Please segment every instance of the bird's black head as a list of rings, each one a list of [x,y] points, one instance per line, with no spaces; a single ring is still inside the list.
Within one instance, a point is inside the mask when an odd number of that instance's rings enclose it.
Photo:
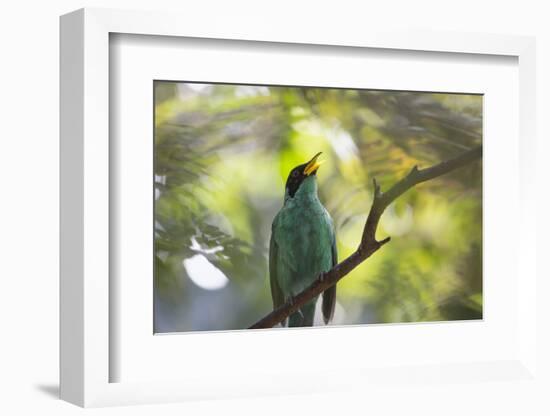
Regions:
[[[322,154],[319,152],[308,162],[300,165],[294,168],[289,174],[286,183],[286,188],[287,192],[290,197],[294,197],[295,194],[304,180],[309,176],[315,175],[318,169],[322,162],[320,162],[316,159]]]

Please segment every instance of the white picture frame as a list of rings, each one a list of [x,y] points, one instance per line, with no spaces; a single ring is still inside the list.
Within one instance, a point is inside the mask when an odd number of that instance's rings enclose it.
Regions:
[[[535,216],[520,214],[535,212],[532,188],[535,154],[535,43],[533,38],[503,35],[384,31],[359,29],[327,35],[322,26],[304,32],[274,24],[257,25],[244,19],[236,25],[223,19],[209,25],[198,19],[181,24],[182,18],[176,14],[98,9],[83,9],[61,17],[61,315],[61,398],[81,406],[99,406],[177,401],[221,397],[246,397],[265,394],[327,392],[367,386],[372,389],[381,384],[436,380],[479,383],[487,378],[521,382],[536,377],[536,321]],[[290,381],[282,374],[266,373],[263,380],[246,380],[245,376],[235,378],[235,374],[220,374],[215,382],[206,376],[173,381],[112,382],[111,365],[119,358],[110,347],[113,328],[110,324],[110,313],[113,309],[109,277],[112,266],[109,235],[113,219],[110,214],[110,173],[114,169],[109,150],[109,110],[110,80],[109,69],[110,35],[116,33],[168,37],[223,39],[228,41],[275,42],[282,44],[329,45],[338,48],[368,48],[462,54],[504,55],[518,58],[519,72],[519,183],[518,238],[511,243],[517,245],[517,273],[522,272],[517,291],[518,345],[513,354],[499,360],[461,363],[445,362],[427,365],[419,361],[413,369],[381,368],[367,372],[346,368],[330,370],[347,382],[318,383],[318,373],[308,372]],[[303,337],[299,331],[289,336]]]

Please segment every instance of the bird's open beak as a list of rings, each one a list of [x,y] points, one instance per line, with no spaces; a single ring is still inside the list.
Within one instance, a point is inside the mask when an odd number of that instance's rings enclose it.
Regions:
[[[309,161],[304,169],[303,173],[307,176],[309,176],[317,171],[319,167],[324,161],[318,161],[318,157],[320,156],[322,152],[319,152]]]

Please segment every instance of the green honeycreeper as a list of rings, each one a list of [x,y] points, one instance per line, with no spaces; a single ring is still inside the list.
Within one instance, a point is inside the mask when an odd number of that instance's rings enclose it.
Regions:
[[[270,283],[274,310],[299,293],[316,280],[322,272],[328,272],[337,262],[337,254],[333,222],[329,214],[318,198],[316,173],[321,163],[318,159],[320,152],[308,162],[294,168],[288,176],[285,187],[284,205],[273,220],[269,253]],[[295,327],[306,326],[313,326],[317,297],[304,305],[283,322],[283,326]],[[333,317],[336,300],[336,284],[323,292],[322,307],[323,319],[326,325]]]

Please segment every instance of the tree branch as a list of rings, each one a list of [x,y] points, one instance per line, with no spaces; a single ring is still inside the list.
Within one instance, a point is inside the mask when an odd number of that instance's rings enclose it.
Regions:
[[[390,236],[378,242],[375,237],[380,218],[386,208],[401,195],[417,184],[436,178],[454,170],[467,165],[482,157],[482,147],[480,146],[466,152],[455,158],[425,169],[420,170],[415,165],[407,176],[395,184],[387,191],[382,193],[377,182],[373,178],[374,198],[363,232],[361,241],[356,251],[329,271],[320,275],[313,283],[304,290],[251,326],[250,329],[269,328],[281,322],[306,303],[335,284],[384,245],[390,241]]]

